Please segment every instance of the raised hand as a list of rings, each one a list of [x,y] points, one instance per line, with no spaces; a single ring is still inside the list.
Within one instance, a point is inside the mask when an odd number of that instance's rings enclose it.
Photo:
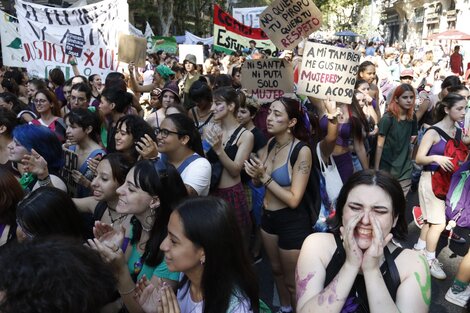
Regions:
[[[180,313],[180,310],[178,302],[176,296],[174,292],[170,286],[165,286],[160,289],[161,296],[161,300],[160,304],[156,307],[158,308],[157,312],[160,313]]]
[[[358,269],[361,267],[363,259],[363,253],[357,244],[356,240],[354,237],[354,231],[358,223],[363,217],[365,213],[360,213],[353,217],[347,225],[340,227],[340,231],[343,239],[344,248],[346,253],[346,262],[350,265]]]
[[[136,149],[142,158],[143,159],[152,159],[157,157],[158,155],[158,149],[157,145],[148,134],[145,134],[143,138],[142,136],[138,142],[136,142]]]
[[[88,187],[89,187],[90,183],[91,183],[83,174],[76,170],[72,170],[72,178],[74,181],[76,183],[83,186]]]
[[[161,295],[160,290],[160,286],[157,288],[149,281],[144,274],[141,279],[137,282],[135,292],[135,298],[136,300],[142,308],[145,313],[158,313],[158,306],[160,305]]]
[[[45,179],[49,174],[47,165],[47,161],[38,153],[33,149],[32,148],[31,153],[32,154],[27,154],[23,156],[23,158],[21,162],[23,164],[24,168],[25,171],[31,173],[35,175],[40,179]]]

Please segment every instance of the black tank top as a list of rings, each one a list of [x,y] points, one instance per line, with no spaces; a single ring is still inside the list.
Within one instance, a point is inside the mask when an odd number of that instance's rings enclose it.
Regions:
[[[398,247],[391,254],[387,246],[384,250],[385,261],[380,268],[381,273],[388,290],[393,300],[395,301],[397,290],[401,282],[398,270],[394,261],[399,254],[404,250]],[[369,308],[365,282],[363,275],[359,274],[356,278],[343,308],[348,312],[365,313],[370,312]],[[328,286],[332,280],[337,276],[346,259],[346,255],[342,241],[339,235],[334,235],[337,247],[326,269],[326,274],[324,286]]]

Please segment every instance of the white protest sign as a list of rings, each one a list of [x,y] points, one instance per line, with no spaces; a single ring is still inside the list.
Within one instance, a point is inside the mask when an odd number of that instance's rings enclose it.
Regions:
[[[24,56],[24,52],[18,29],[19,26],[17,18],[6,13],[0,10],[0,27],[1,47],[3,60],[3,64],[7,66],[18,67],[23,67],[22,57]]]
[[[274,59],[250,60],[245,61],[241,70],[241,78],[242,88],[247,89],[247,93],[254,96],[261,103],[271,102],[287,93],[294,93],[293,69],[292,64],[282,59],[272,58]]]
[[[317,43],[307,42],[304,51],[299,77],[297,93],[322,99],[329,98],[334,101],[350,104],[352,100],[357,71],[359,66],[360,54],[351,49],[341,48]]]
[[[232,12],[232,16],[241,23],[248,26],[255,28],[259,28],[260,27],[259,20],[259,15],[268,7],[264,6],[263,7],[259,7],[237,8],[233,8]]]
[[[191,54],[196,56],[197,64],[202,64],[204,63],[204,59],[203,46],[201,45],[182,44],[178,45],[179,53],[179,60],[182,64],[187,54]]]
[[[315,4],[313,0],[274,0],[268,8],[261,13],[260,18],[260,26],[279,50],[293,49],[305,38],[309,36],[313,32],[319,29],[322,23],[322,14]]]
[[[76,60],[80,71],[83,75],[100,74],[103,78],[107,73],[119,70],[118,57],[118,33],[128,33],[128,6],[126,0],[106,0],[93,4],[80,7],[63,9],[44,6],[21,0],[16,0],[15,6],[20,26],[19,30],[23,44],[24,54],[23,63],[31,76],[46,77],[51,68],[60,67],[67,77],[73,76],[71,68],[68,64],[69,56],[66,52],[66,42],[69,32],[83,37],[85,41],[82,56]]]

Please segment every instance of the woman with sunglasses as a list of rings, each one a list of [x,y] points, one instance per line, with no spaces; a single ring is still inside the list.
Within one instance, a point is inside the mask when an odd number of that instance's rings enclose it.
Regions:
[[[221,173],[217,182],[210,182],[213,186],[212,194],[220,197],[226,200],[235,210],[242,232],[246,239],[246,243],[248,243],[250,227],[250,218],[248,205],[243,185],[241,181],[241,171],[253,148],[254,140],[253,134],[238,123],[236,116],[238,111],[239,103],[239,99],[235,90],[231,87],[222,87],[214,91],[212,109],[214,122],[218,123],[220,132],[213,127],[207,130],[206,140],[210,148],[206,153],[208,160],[220,168],[221,166]]]
[[[307,210],[298,207],[305,193],[312,165],[312,153],[308,145],[309,135],[305,125],[300,100],[285,97],[281,97],[270,105],[267,121],[267,130],[273,137],[264,148],[259,151],[260,155],[259,159],[254,157],[245,163],[245,169],[255,185],[263,185],[267,188],[264,200],[264,212],[261,222],[261,234],[264,246],[270,261],[281,303],[280,312],[294,312],[296,302],[295,287],[295,267],[303,241],[311,232],[310,219]],[[297,158],[292,165],[291,155],[295,150],[298,154]]]
[[[187,115],[179,114],[170,114],[161,122],[161,127],[156,129],[158,151],[162,154],[162,158],[166,160],[177,168],[185,185],[189,195],[196,195],[207,196],[209,192],[211,173],[211,166],[208,160],[205,159],[200,136],[193,122]]]
[[[116,211],[121,214],[132,214],[130,243],[127,248],[121,250],[124,238],[124,230],[117,231],[110,225],[97,222],[94,231],[96,239],[88,240],[89,245],[94,249],[99,251],[102,256],[114,269],[118,282],[118,290],[126,307],[129,312],[141,312],[142,308],[133,296],[136,282],[145,275],[155,286],[162,286],[163,282],[175,287],[179,278],[179,273],[173,273],[168,270],[164,257],[164,253],[160,250],[160,246],[167,235],[167,227],[172,208],[176,203],[187,196],[186,188],[177,171],[172,165],[162,161],[153,162],[149,160],[141,160],[128,172],[124,184],[117,189],[119,200],[116,207]]]

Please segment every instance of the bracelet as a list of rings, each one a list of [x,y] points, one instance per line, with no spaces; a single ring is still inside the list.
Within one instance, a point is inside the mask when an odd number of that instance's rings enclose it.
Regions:
[[[71,66],[76,66],[77,64],[77,63],[73,61],[69,63]]]
[[[49,174],[45,179],[38,179],[38,183],[40,187],[42,187],[47,186],[51,184],[51,179]]]
[[[118,292],[121,296],[125,295],[128,295],[132,293],[136,288],[135,285],[133,288],[127,291],[123,292],[121,292],[118,288]]]
[[[340,109],[338,108],[335,113],[327,113],[323,114],[327,117],[328,120],[333,120],[337,118],[341,113]]]
[[[273,179],[271,176],[263,185],[266,187],[273,181]]]

